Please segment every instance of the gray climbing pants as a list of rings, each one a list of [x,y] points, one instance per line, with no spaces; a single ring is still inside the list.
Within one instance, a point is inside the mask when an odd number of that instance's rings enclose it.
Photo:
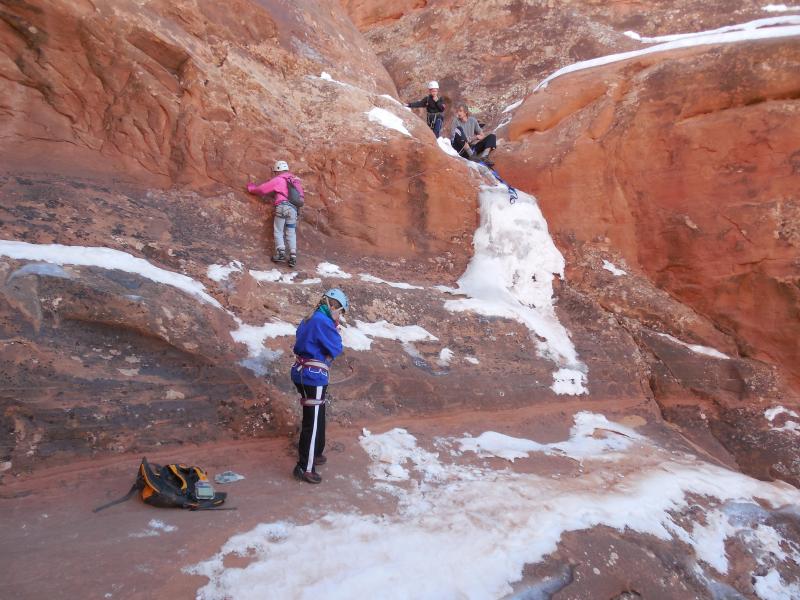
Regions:
[[[293,205],[288,202],[283,202],[276,207],[273,224],[274,241],[276,250],[280,251],[285,250],[284,241],[284,234],[288,248],[288,253],[295,256],[297,252],[296,236],[296,232],[298,216],[298,211]]]

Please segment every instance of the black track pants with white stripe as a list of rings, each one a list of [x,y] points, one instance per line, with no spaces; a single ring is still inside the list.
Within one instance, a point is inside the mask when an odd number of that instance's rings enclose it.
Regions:
[[[298,464],[306,471],[313,471],[313,459],[323,453],[325,442],[325,406],[324,402],[327,386],[317,386],[296,384],[297,390],[304,399],[322,401],[316,405],[303,405],[303,415],[299,446],[299,455]]]

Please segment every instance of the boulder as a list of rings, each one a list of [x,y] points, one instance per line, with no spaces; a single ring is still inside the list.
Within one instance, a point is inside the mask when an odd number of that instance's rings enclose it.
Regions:
[[[709,319],[736,342],[739,354],[783,367],[796,384],[800,381],[798,266],[800,262],[800,247],[796,233],[798,172],[796,132],[800,126],[796,110],[800,84],[796,68],[800,55],[796,41],[775,39],[656,53],[562,75],[529,96],[516,112],[508,130],[510,143],[500,149],[500,171],[512,184],[535,192],[552,229],[560,239],[610,246],[618,250],[633,269],[646,275],[659,287]]]

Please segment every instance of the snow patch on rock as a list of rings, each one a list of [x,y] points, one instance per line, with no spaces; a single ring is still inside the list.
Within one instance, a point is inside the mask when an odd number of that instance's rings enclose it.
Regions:
[[[695,353],[719,359],[730,360],[729,356],[713,348],[700,345],[690,344],[682,341],[668,334],[658,333],[659,336],[668,339],[673,342],[689,349]]]
[[[370,350],[373,338],[379,338],[399,341],[403,343],[410,343],[422,341],[435,341],[439,339],[418,325],[398,326],[383,320],[372,323],[356,320],[356,326],[348,326],[342,329],[342,337],[345,347],[360,351]]]
[[[612,263],[606,260],[603,260],[602,268],[610,272],[616,276],[622,276],[628,274],[623,270],[618,268]]]
[[[218,282],[225,280],[233,273],[242,271],[242,263],[238,261],[232,261],[227,265],[217,265],[219,264],[210,265],[207,270],[207,275],[209,279]]]
[[[702,45],[725,44],[753,40],[800,36],[800,16],[783,16],[757,20],[742,24],[725,27],[715,30],[686,34],[679,34],[654,38],[643,37],[630,31],[624,33],[630,37],[646,43],[657,42],[665,42],[640,50],[632,51],[604,56],[568,65],[549,75],[535,87],[534,91],[545,88],[554,79],[568,73],[622,61],[648,54]]]
[[[371,122],[375,122],[386,128],[397,131],[407,136],[412,137],[411,133],[407,129],[402,119],[396,115],[385,109],[377,107],[373,107],[371,110],[365,113]]]
[[[323,277],[347,279],[351,279],[352,275],[343,271],[339,266],[328,262],[322,262],[318,264],[316,271],[319,275]]]
[[[146,260],[122,251],[104,247],[69,246],[58,244],[36,244],[16,241],[0,240],[0,256],[6,256],[13,259],[41,261],[59,265],[94,266],[112,270],[119,270],[139,275],[154,282],[174,287],[204,302],[222,309],[221,303],[208,294],[204,285],[188,276],[157,267]]]

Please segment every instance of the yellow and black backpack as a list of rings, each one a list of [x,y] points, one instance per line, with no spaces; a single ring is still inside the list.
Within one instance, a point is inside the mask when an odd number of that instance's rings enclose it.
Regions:
[[[181,464],[169,464],[161,466],[154,463],[149,463],[144,457],[139,467],[137,479],[127,494],[123,497],[93,509],[95,513],[130,499],[139,490],[144,502],[153,506],[168,508],[184,508],[192,510],[204,510],[215,509],[225,502],[227,494],[223,492],[215,492],[203,468]]]

